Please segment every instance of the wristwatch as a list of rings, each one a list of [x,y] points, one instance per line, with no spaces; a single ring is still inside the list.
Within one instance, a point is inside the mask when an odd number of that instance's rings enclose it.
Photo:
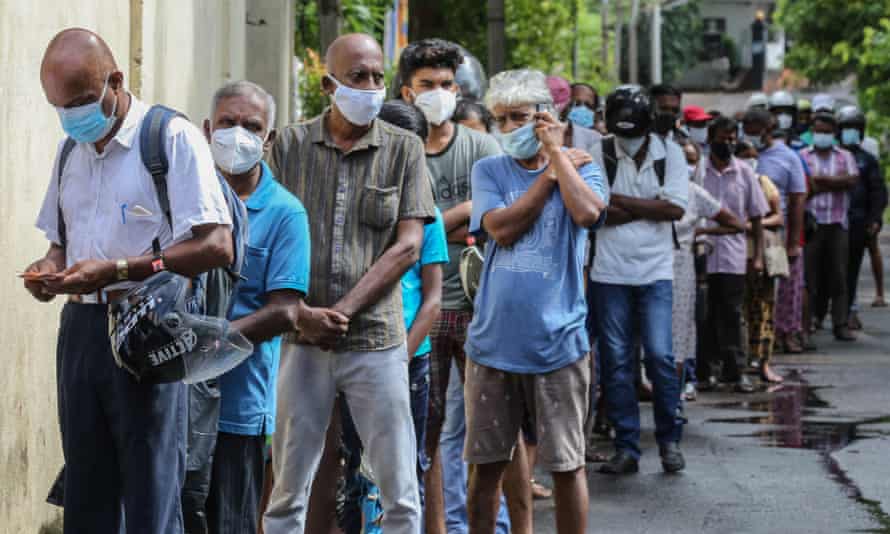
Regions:
[[[118,281],[124,281],[129,279],[129,265],[127,259],[119,259],[116,263],[116,272]]]

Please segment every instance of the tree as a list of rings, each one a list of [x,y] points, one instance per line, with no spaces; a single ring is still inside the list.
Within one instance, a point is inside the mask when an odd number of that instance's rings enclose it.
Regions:
[[[890,0],[849,1],[845,0],[781,0],[776,15],[792,44],[785,58],[785,65],[800,72],[817,86],[841,81],[851,75],[856,75],[860,104],[869,116],[869,131],[882,138],[890,126],[890,88],[886,82],[890,77]]]

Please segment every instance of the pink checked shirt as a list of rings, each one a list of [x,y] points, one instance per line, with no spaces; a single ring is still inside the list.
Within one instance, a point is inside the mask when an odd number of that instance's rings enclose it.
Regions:
[[[815,218],[818,224],[840,224],[844,229],[848,229],[848,214],[850,199],[849,191],[834,191],[816,194],[809,199],[807,209]],[[812,148],[805,149],[800,153],[806,161],[812,175],[819,176],[859,175],[858,168],[854,156],[848,151],[834,146],[828,156],[823,158]]]

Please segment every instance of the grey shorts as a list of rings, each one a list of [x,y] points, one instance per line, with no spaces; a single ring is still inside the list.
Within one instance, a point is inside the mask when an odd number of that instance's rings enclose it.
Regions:
[[[467,359],[465,393],[467,430],[464,454],[465,460],[471,464],[484,464],[510,461],[515,448],[524,416],[528,415],[537,434],[538,442],[538,464],[549,472],[566,472],[573,471],[585,465],[585,450],[584,427],[589,405],[590,368],[588,355],[565,367],[546,374],[517,374],[486,367]]]

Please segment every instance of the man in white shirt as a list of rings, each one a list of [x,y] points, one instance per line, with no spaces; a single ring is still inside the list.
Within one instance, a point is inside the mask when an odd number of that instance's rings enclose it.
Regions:
[[[88,30],[72,29],[61,32],[50,42],[41,66],[41,80],[48,102],[57,108],[65,133],[77,142],[60,170],[59,155],[37,223],[50,242],[48,253],[26,269],[25,286],[38,301],[46,302],[58,295],[69,295],[59,331],[58,368],[60,419],[66,467],[64,485],[65,532],[119,532],[125,516],[127,534],[184,532],[180,496],[185,470],[187,405],[185,384],[142,384],[115,364],[108,336],[108,304],[162,268],[190,277],[232,263],[231,217],[215,171],[212,157],[200,130],[183,118],[170,121],[163,147],[168,157],[168,194],[173,225],[167,224],[152,178],[144,166],[139,149],[139,129],[148,107],[125,90],[123,77],[105,41]],[[158,240],[162,254],[152,254],[152,241]]]
[[[615,137],[605,139],[593,152],[593,158],[607,173],[612,191],[605,227],[598,232],[594,260],[590,275],[592,283],[592,309],[595,317],[607,414],[616,432],[615,443],[616,453],[600,470],[607,474],[625,474],[638,472],[640,426],[639,411],[634,380],[633,350],[634,324],[638,323],[649,377],[654,385],[655,432],[665,472],[678,472],[686,466],[678,446],[682,428],[677,416],[680,388],[672,351],[672,287],[675,238],[672,223],[683,216],[687,201],[689,180],[686,160],[679,146],[652,133],[652,106],[648,97],[638,86],[622,86],[608,98],[606,114],[608,127]]]

